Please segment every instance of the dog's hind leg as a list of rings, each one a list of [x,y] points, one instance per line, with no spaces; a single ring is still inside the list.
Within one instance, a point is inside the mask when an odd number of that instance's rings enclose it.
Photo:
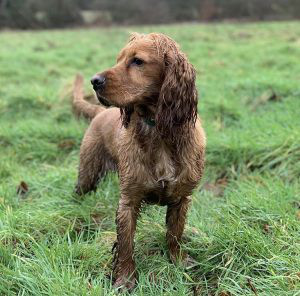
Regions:
[[[91,191],[95,191],[98,183],[105,174],[109,171],[116,171],[116,165],[108,152],[107,152],[103,143],[100,138],[91,137],[88,132],[87,132],[83,140],[80,150],[80,161],[79,168],[78,181],[75,190],[75,192],[79,195],[85,194]]]

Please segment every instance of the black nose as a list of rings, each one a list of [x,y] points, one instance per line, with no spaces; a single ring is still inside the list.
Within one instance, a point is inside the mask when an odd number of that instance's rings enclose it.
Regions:
[[[102,75],[94,75],[91,80],[91,84],[93,85],[94,90],[96,90],[103,89],[105,84],[105,80],[106,80],[104,76]]]

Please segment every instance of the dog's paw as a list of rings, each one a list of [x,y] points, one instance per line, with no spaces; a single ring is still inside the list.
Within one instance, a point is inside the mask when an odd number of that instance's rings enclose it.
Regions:
[[[118,277],[115,281],[113,287],[119,292],[127,291],[130,292],[134,289],[136,282],[136,278],[133,276],[129,277],[131,278],[123,277]]]
[[[80,190],[79,190],[77,186],[73,189],[73,190],[71,195],[72,199],[73,202],[77,203],[81,203],[83,201],[84,197],[84,196]]]
[[[193,257],[192,257],[188,254],[187,253],[182,261],[182,264],[185,269],[192,269],[199,264],[198,263]]]
[[[190,269],[194,267],[198,264],[196,260],[188,254],[184,252],[179,252],[181,253],[171,254],[170,253],[170,258],[171,262],[177,265],[178,264],[182,266],[186,269]]]
[[[96,191],[96,187],[95,186],[87,185],[79,185],[79,182],[75,187],[73,191],[73,196],[77,197],[81,197],[91,192],[95,192]]]
[[[73,195],[78,196],[76,197],[81,196],[85,194],[85,191],[83,187],[78,184],[77,183],[73,191]]]

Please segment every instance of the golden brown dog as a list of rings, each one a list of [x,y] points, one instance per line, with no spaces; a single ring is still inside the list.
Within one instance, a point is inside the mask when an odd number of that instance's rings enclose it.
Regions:
[[[183,231],[192,190],[196,187],[202,176],[204,164],[205,137],[197,112],[197,91],[195,85],[195,70],[173,40],[165,35],[153,33],[147,35],[133,34],[128,43],[120,52],[115,66],[94,76],[91,81],[99,101],[109,109],[99,105],[93,105],[83,100],[82,77],[77,76],[74,89],[73,106],[77,112],[92,120],[81,144],[78,182],[75,193],[83,194],[96,189],[97,184],[108,170],[117,170],[120,178],[120,200],[116,216],[117,232],[117,241],[115,245],[115,263],[114,268],[115,286],[133,287],[136,280],[134,259],[133,258],[134,236],[139,209],[143,202],[168,206],[166,218],[167,230],[166,237],[172,261],[182,256],[179,245]]]

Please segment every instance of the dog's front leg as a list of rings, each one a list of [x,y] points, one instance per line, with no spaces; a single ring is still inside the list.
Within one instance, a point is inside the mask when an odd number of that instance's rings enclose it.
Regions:
[[[118,288],[122,287],[126,288],[130,290],[134,287],[136,281],[135,268],[135,263],[133,258],[134,240],[134,236],[136,228],[136,223],[139,211],[140,206],[140,202],[134,201],[126,197],[122,196],[119,202],[116,218],[117,230],[117,241],[115,247],[114,272],[114,276],[115,280],[114,287]]]
[[[183,232],[187,214],[188,209],[191,198],[189,197],[182,197],[180,201],[174,204],[168,205],[166,218],[167,230],[166,238],[170,254],[170,258],[174,263],[179,259],[183,259],[183,255],[180,251],[180,243]]]

